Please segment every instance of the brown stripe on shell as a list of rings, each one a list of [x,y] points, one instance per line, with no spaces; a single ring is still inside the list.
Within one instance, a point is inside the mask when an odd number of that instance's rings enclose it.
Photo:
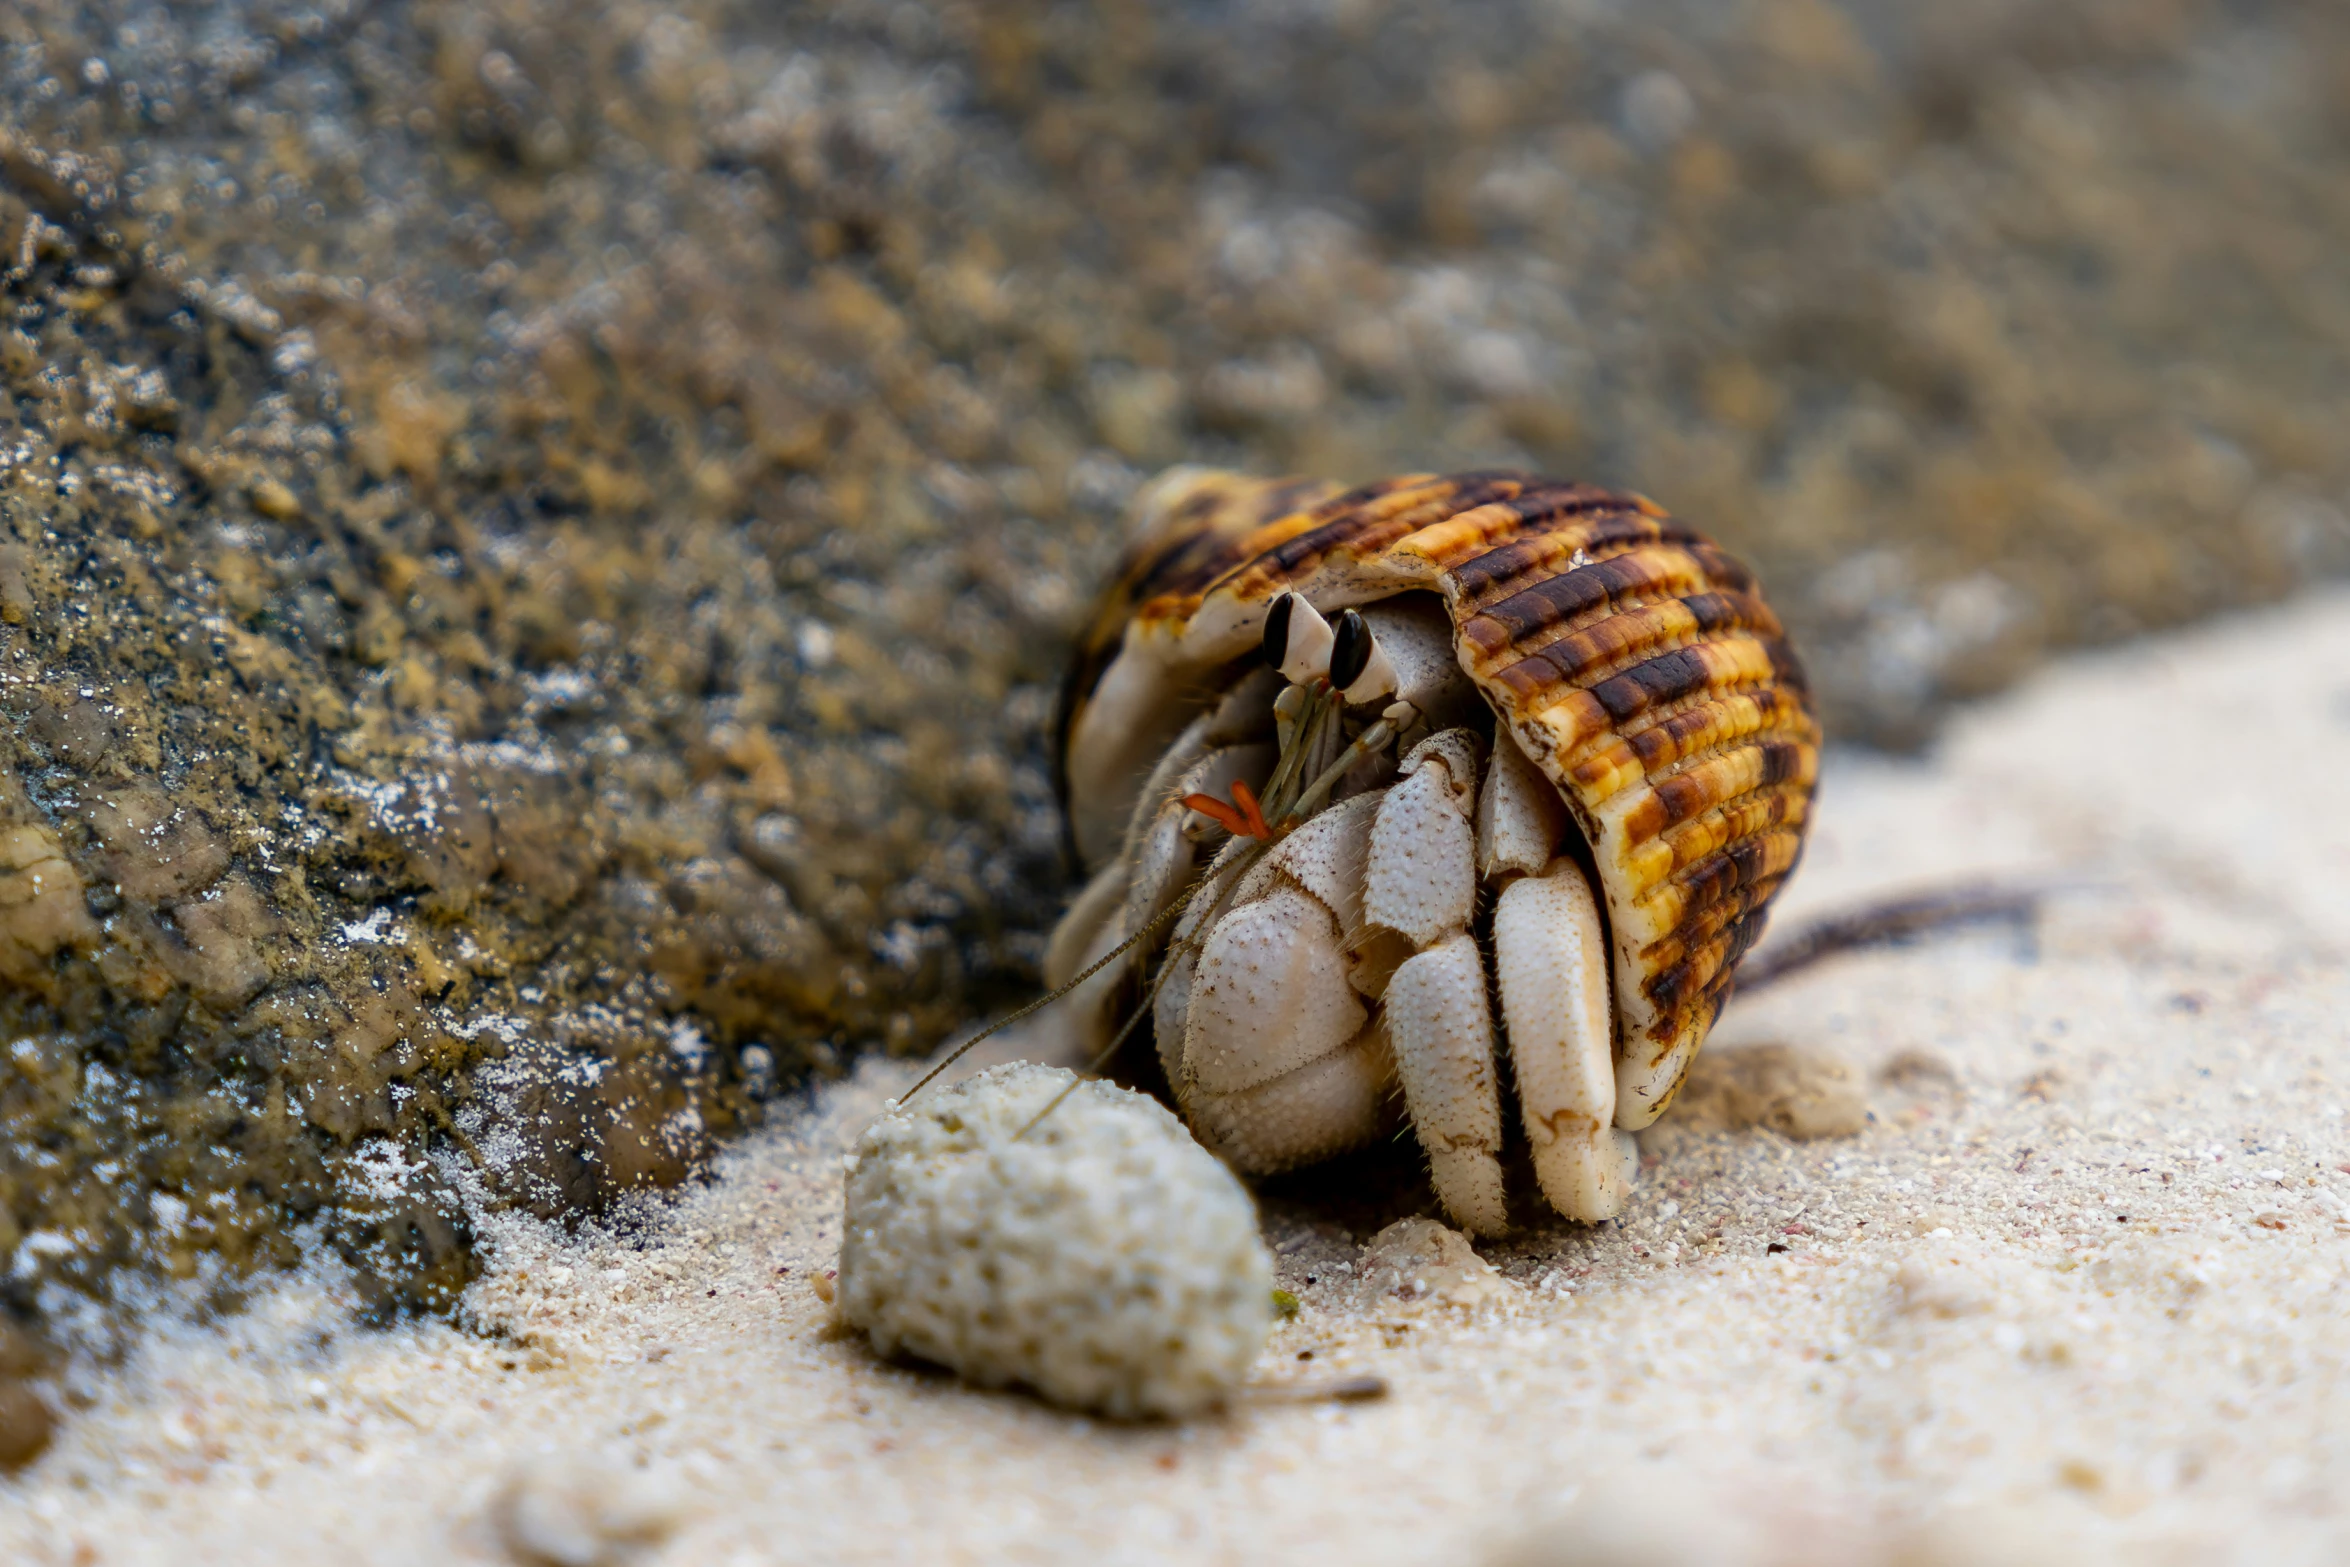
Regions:
[[[1200,529],[1201,514],[1182,504],[1170,511],[1171,542],[1137,566],[1136,589],[1142,597],[1198,592],[1229,570],[1236,560],[1249,558],[1257,551],[1249,545],[1250,535],[1328,500],[1328,486],[1311,481],[1286,481],[1266,487],[1261,493],[1250,494],[1222,514],[1222,531]]]
[[[1513,649],[1521,656],[1610,614],[1635,609],[1655,599],[1708,591],[1713,581],[1704,563],[1690,550],[1668,546],[1630,549],[1560,574],[1543,576],[1469,617],[1458,628],[1478,659],[1491,664]]]
[[[1657,840],[1670,851],[1672,871],[1681,871],[1731,843],[1780,825],[1803,825],[1808,817],[1808,801],[1802,794],[1766,788],[1743,796],[1729,804],[1718,806],[1664,834]]]
[[[1720,935],[1693,947],[1681,961],[1662,970],[1645,986],[1648,997],[1661,1015],[1669,1016],[1702,997],[1718,992],[1732,957],[1736,936]]]
[[[1147,622],[1185,620],[1211,591],[1247,584],[1243,595],[1270,598],[1331,553],[1379,537],[1394,516],[1438,513],[1459,490],[1457,481],[1429,476],[1405,476],[1331,495],[1308,508],[1274,518],[1238,536],[1182,577],[1146,586],[1154,589],[1135,612],[1135,618]]]
[[[1661,974],[1681,964],[1692,950],[1709,943],[1727,929],[1742,935],[1750,931],[1759,936],[1762,922],[1754,916],[1758,905],[1767,900],[1780,884],[1780,879],[1770,879],[1750,887],[1741,887],[1732,895],[1702,909],[1691,912],[1672,933],[1645,948],[1642,956]]]
[[[1630,886],[1640,895],[1703,862],[1713,854],[1782,824],[1801,828],[1808,824],[1808,794],[1771,787],[1736,790],[1737,778],[1727,796],[1670,830],[1634,843],[1626,837],[1620,857]]]
[[[1575,761],[1568,771],[1576,789],[1595,803],[1723,746],[1767,732],[1803,733],[1808,721],[1798,696],[1775,685],[1757,690],[1732,690],[1681,707],[1629,733],[1613,732]]]
[[[1724,847],[1653,889],[1638,901],[1667,930],[1677,929],[1684,921],[1748,886],[1782,876],[1792,869],[1801,847],[1800,828],[1776,828],[1747,840]]]
[[[1663,1019],[1699,1000],[1709,1003],[1717,1011],[1730,988],[1736,963],[1758,942],[1767,925],[1767,904],[1784,878],[1777,878],[1743,890],[1725,905],[1697,916],[1669,951],[1654,947],[1646,956],[1653,965],[1654,979],[1644,988]]]
[[[1543,519],[1512,540],[1450,569],[1464,608],[1483,609],[1549,574],[1574,567],[1578,554],[1587,563],[1637,549],[1664,546],[1688,549],[1710,546],[1689,528],[1660,514],[1620,507]],[[1725,585],[1746,585],[1724,578]]]
[[[1610,719],[1622,725],[1646,713],[1703,693],[1750,683],[1756,653],[1774,675],[1780,663],[1765,640],[1738,637],[1700,645],[1684,645],[1596,681],[1588,690]]]
[[[1775,617],[1755,596],[1729,593],[1698,593],[1641,605],[1552,638],[1535,637],[1532,648],[1508,647],[1490,656],[1470,660],[1470,671],[1538,706],[1566,689],[1590,689],[1619,723],[1648,708],[1716,685],[1716,671],[1692,644],[1718,644],[1730,633],[1747,633],[1755,639],[1774,638],[1780,630]]]
[[[1142,604],[1170,596],[1195,598],[1198,591],[1256,553],[1244,541],[1266,525],[1329,498],[1338,487],[1325,480],[1297,478],[1267,481],[1227,474],[1201,473],[1153,514],[1139,519],[1142,525],[1080,640],[1063,686],[1056,730],[1064,747],[1077,714],[1119,648],[1127,625]]]
[[[1257,558],[1215,585],[1245,601],[1265,599],[1297,584],[1337,558],[1368,559],[1439,519],[1521,493],[1528,483],[1522,475],[1478,474],[1443,480],[1347,505],[1353,495],[1339,497],[1315,513],[1336,515],[1267,548]]]
[[[1419,555],[1441,569],[1453,572],[1466,593],[1471,576],[1479,583],[1491,582],[1500,573],[1522,572],[1550,558],[1566,558],[1578,548],[1593,549],[1593,533],[1586,520],[1592,512],[1605,511],[1640,517],[1646,524],[1645,538],[1663,532],[1663,513],[1643,498],[1621,496],[1592,486],[1577,484],[1538,484],[1507,500],[1496,500],[1431,524],[1398,544],[1398,548]],[[1570,530],[1574,533],[1555,557],[1543,545]],[[1624,512],[1628,499],[1635,510]]]
[[[1720,752],[1654,783],[1643,800],[1619,817],[1627,844],[1640,845],[1733,800],[1800,775],[1807,777],[1816,767],[1816,752],[1803,741],[1774,738]]]

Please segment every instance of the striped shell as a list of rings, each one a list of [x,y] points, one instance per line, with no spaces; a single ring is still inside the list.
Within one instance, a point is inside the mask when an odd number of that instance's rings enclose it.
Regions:
[[[1747,568],[1643,497],[1512,473],[1403,476],[1360,487],[1179,469],[1157,480],[1138,502],[1137,535],[1120,578],[1105,596],[1070,671],[1061,732],[1062,785],[1077,853],[1090,869],[1112,853],[1147,772],[1182,726],[1256,663],[1266,606],[1291,589],[1326,613],[1414,590],[1439,593],[1450,611],[1460,663],[1522,749],[1560,789],[1592,852],[1611,928],[1619,1057],[1644,1056],[1643,1077],[1661,1090],[1644,1106],[1619,1105],[1618,1125],[1637,1128],[1661,1114],[1727,995],[1736,963],[1762,933],[1767,902],[1798,860],[1815,782],[1820,735],[1802,671]]]

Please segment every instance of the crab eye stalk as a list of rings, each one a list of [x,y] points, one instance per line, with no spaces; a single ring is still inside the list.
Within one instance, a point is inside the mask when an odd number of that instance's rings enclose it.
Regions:
[[[1365,704],[1393,693],[1397,688],[1397,674],[1363,617],[1351,608],[1343,613],[1334,632],[1329,679],[1349,705]]]
[[[1328,672],[1333,642],[1333,630],[1311,604],[1292,591],[1278,597],[1268,609],[1263,642],[1266,660],[1291,682],[1302,685]]]
[[[1329,666],[1329,677],[1333,686],[1343,690],[1362,674],[1369,658],[1373,642],[1369,627],[1357,611],[1349,609],[1342,613],[1335,628]]]
[[[1285,591],[1273,601],[1268,610],[1262,637],[1263,653],[1267,664],[1278,668],[1286,659],[1295,595]]]

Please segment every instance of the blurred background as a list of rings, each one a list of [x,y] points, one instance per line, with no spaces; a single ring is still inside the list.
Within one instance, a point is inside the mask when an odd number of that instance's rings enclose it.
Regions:
[[[648,5],[629,0],[27,5],[0,15],[0,226],[10,287],[0,581],[20,676],[5,693],[14,803],[95,886],[125,848],[87,792],[149,778],[231,869],[148,893],[158,935],[105,909],[20,963],[6,1021],[71,1062],[115,1062],[144,1112],[64,1086],[6,1108],[18,1139],[92,1128],[80,1175],[14,1170],[16,1222],[93,1224],[125,1256],[158,1221],[90,1173],[165,1104],[193,1118],[152,1166],[186,1189],[244,1193],[189,1248],[244,1246],[324,1204],[403,1301],[463,1229],[441,1195],[358,1204],[346,1150],[372,1131],[418,1141],[465,1113],[494,1129],[541,1091],[483,1016],[599,1073],[596,1103],[508,1159],[546,1210],[677,1173],[777,1088],[872,1045],[914,1050],[1026,983],[1066,890],[1044,746],[1055,678],[1137,483],[1174,460],[1362,479],[1414,468],[1523,465],[1645,491],[1756,563],[1813,669],[1835,739],[1915,748],[1951,703],[2001,688],[2053,654],[2276,598],[2350,559],[2350,11],[2261,1],[1294,0]],[[260,913],[188,927],[171,902],[235,882]],[[564,1164],[549,1150],[625,1134],[656,1153]]]

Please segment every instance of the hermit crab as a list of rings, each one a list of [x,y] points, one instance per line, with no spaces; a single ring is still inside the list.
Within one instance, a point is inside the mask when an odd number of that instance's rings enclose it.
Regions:
[[[1510,473],[1404,476],[1360,487],[1177,469],[1142,494],[1127,562],[1084,638],[1066,686],[1059,755],[1073,847],[1092,875],[1050,941],[1047,981],[1074,987],[1083,1042],[1103,1049],[1147,1017],[1169,1086],[1195,1135],[1242,1172],[1266,1173],[1316,1161],[1377,1138],[1408,1117],[1444,1208],[1467,1230],[1504,1230],[1502,1040],[1540,1190],[1563,1216],[1593,1222],[1620,1212],[1639,1162],[1632,1134],[1666,1110],[1803,842],[1820,741],[1803,674],[1748,570],[1644,497]]]

